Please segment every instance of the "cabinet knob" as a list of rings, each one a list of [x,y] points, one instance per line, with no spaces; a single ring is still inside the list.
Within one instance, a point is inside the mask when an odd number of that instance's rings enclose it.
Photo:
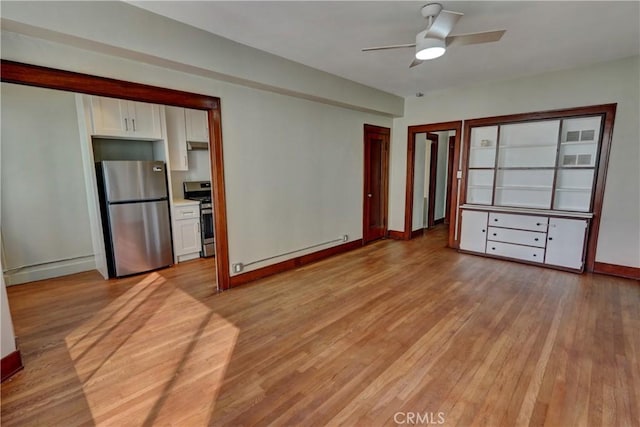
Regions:
[[[539,241],[539,238],[534,238],[534,241]]]
[[[496,218],[494,218],[494,222],[497,222],[499,220]]]
[[[533,254],[533,257],[537,257],[537,254]]]
[[[487,231],[484,229],[482,229],[482,232],[484,233]]]
[[[554,239],[551,237],[549,237],[548,240],[550,240],[550,241]]]
[[[541,226],[541,223],[537,222],[539,223],[536,223],[536,226]]]
[[[493,233],[493,236],[497,236],[497,233]]]
[[[494,250],[497,248],[493,247],[490,249]]]

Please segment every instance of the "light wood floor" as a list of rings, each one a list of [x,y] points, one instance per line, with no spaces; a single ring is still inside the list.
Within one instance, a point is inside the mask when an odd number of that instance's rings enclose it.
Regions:
[[[9,288],[9,299],[26,369],[1,386],[3,426],[28,425],[147,425],[390,425],[427,420],[452,425],[640,426],[640,285],[633,281],[595,275],[579,275],[462,254],[445,248],[446,235],[440,229],[408,242],[384,240],[361,249],[217,295],[213,294],[213,260],[199,260],[147,275],[104,283],[95,272]]]

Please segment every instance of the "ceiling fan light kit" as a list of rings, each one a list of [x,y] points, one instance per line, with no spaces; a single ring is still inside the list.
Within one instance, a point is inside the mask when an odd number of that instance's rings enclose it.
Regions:
[[[415,43],[372,47],[362,49],[362,51],[374,51],[404,48],[415,47],[415,58],[409,67],[420,65],[423,61],[437,58],[443,55],[446,51],[448,47],[455,47],[467,45],[487,43],[498,41],[504,34],[506,30],[488,31],[477,33],[454,35],[450,35],[453,28],[463,14],[458,12],[443,10],[442,5],[438,3],[431,3],[424,6],[421,10],[421,14],[427,21],[427,28],[417,34]]]
[[[416,52],[415,57],[419,60],[428,60],[437,58],[441,56],[445,53],[446,49],[444,40],[439,39],[435,38],[424,38],[419,35],[416,39]]]

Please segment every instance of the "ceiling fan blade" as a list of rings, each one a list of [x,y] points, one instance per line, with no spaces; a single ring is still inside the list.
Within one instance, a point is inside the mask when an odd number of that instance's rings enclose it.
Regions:
[[[404,44],[394,45],[384,46],[374,47],[364,48],[360,50],[364,52],[368,51],[385,50],[401,48],[415,47],[415,43],[412,43],[408,44]]]
[[[423,63],[424,61],[425,60],[420,60],[416,58],[414,58],[414,59],[410,65],[409,68],[412,68]]]
[[[459,46],[475,44],[487,43],[499,41],[507,30],[500,30],[496,31],[492,31],[476,33],[456,35],[447,37],[445,38],[447,47],[452,46]]]
[[[435,18],[432,23],[430,27],[426,30],[425,38],[430,37],[442,39],[446,38],[452,30],[455,25],[458,21],[464,14],[462,13],[444,10],[442,10]]]

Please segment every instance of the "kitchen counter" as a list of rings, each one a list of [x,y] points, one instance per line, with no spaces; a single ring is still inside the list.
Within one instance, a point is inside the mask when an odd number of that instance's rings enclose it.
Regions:
[[[199,201],[189,200],[184,199],[180,198],[174,198],[172,202],[174,206],[186,206],[199,205]]]

